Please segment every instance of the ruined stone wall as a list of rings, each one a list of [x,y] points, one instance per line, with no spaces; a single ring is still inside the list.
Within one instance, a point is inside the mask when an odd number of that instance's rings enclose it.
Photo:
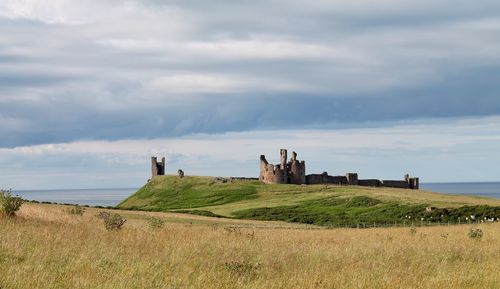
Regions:
[[[261,155],[260,160],[260,171],[259,180],[267,184],[282,184],[287,183],[287,177],[286,170],[281,169],[281,165],[276,165],[276,166],[268,163],[264,155]]]
[[[358,174],[356,173],[347,173],[346,175],[347,183],[350,185],[358,185]]]
[[[362,179],[358,180],[358,185],[361,186],[379,187],[381,186],[381,181],[377,179]]]
[[[152,157],[151,160],[151,164],[152,178],[159,175],[165,175],[165,168],[166,164],[165,161],[165,157],[162,158],[161,162],[159,162],[157,161],[157,157]]]
[[[419,190],[419,178],[417,177],[413,177],[415,178],[409,178],[409,187],[412,189]]]
[[[408,182],[404,180],[382,180],[382,186],[385,187],[400,188],[409,189],[410,187]]]
[[[344,176],[331,176],[326,172],[321,173],[323,174],[311,174],[306,176],[306,184],[340,184],[344,185],[347,184],[347,178]]]
[[[327,175],[326,172],[322,174],[310,174],[306,176],[306,184],[319,184],[328,183],[327,179]]]
[[[298,161],[296,158],[297,155],[294,151],[292,154],[292,158],[288,164],[287,167],[289,174],[289,178],[288,183],[295,184],[305,184],[306,182],[305,166],[305,162],[303,161]]]

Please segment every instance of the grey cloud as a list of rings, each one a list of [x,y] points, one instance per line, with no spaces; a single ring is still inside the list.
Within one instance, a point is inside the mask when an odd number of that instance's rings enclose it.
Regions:
[[[195,133],[216,133],[262,129],[286,129],[314,127],[332,128],[357,127],[430,118],[500,115],[499,85],[500,5],[491,0],[482,3],[426,1],[411,5],[393,1],[378,3],[366,1],[356,7],[346,2],[267,1],[237,2],[217,1],[146,1],[122,8],[125,2],[106,2],[105,7],[113,6],[117,9],[99,9],[100,1],[94,1],[87,9],[101,10],[88,19],[72,10],[67,16],[43,14],[23,18],[0,16],[0,118],[10,120],[0,126],[0,134],[9,136],[0,140],[0,146],[16,146],[90,139],[105,139],[109,140],[179,136]]]

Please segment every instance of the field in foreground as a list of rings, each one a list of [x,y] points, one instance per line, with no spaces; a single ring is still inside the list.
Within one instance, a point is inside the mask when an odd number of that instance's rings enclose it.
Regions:
[[[258,181],[239,181],[221,182],[211,177],[199,177],[191,176],[180,179],[175,176],[158,176],[144,186],[137,192],[122,202],[119,207],[125,209],[153,211],[179,211],[212,216],[221,216],[241,219],[270,220],[312,224],[335,227],[339,225],[345,226],[401,224],[416,222],[451,223],[464,222],[472,215],[481,220],[500,218],[500,199],[469,196],[448,195],[418,190],[329,185],[265,185]],[[431,212],[425,212],[428,206],[437,208]]]
[[[0,289],[27,288],[163,288],[371,288],[468,288],[481,289],[500,288],[500,245],[500,223],[477,225],[484,233],[482,240],[473,240],[467,236],[471,225],[428,227],[420,227],[413,231],[409,228],[345,229],[323,229],[283,223],[235,220],[176,214],[116,211],[130,218],[121,231],[113,232],[105,231],[100,220],[95,217],[99,210],[88,208],[83,216],[68,215],[65,206],[25,204],[16,218],[0,218]],[[165,227],[154,231],[148,228],[145,220],[151,214],[169,221]]]

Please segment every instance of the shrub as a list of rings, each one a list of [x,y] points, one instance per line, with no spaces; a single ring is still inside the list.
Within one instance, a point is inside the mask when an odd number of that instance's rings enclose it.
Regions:
[[[228,233],[228,234],[241,235],[242,235],[242,233],[240,229],[240,228],[233,226],[227,226],[229,227],[224,227],[224,231]]]
[[[238,261],[232,261],[230,262],[226,262],[224,265],[225,269],[231,273],[234,274],[240,275],[255,274],[257,270],[261,267],[260,263],[253,264],[245,261],[242,262]]]
[[[98,218],[103,220],[109,218],[111,214],[109,212],[105,211],[101,211],[95,216]]]
[[[483,236],[483,231],[481,229],[477,228],[471,228],[468,233],[468,237],[475,240],[481,240]]]
[[[15,216],[16,212],[19,210],[23,203],[23,199],[17,196],[13,197],[10,190],[0,190],[0,214],[2,215],[11,216]]]
[[[83,216],[85,209],[82,207],[78,205],[74,205],[76,206],[73,206],[67,210],[68,214],[75,215]]]
[[[102,211],[96,216],[99,218],[103,220],[106,230],[110,231],[117,230],[121,229],[127,220],[119,214],[106,212],[107,211]]]
[[[165,222],[166,221],[160,218],[154,217],[149,217],[147,220],[147,221],[149,228],[153,230],[160,229],[164,226]]]

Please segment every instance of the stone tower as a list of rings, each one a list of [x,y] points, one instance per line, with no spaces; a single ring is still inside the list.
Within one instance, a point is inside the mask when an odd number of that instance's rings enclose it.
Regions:
[[[159,162],[157,161],[157,157],[152,157],[151,160],[151,164],[152,174],[151,178],[153,178],[156,176],[161,175],[165,175],[165,169],[166,165],[165,161],[165,157],[162,158],[161,162]]]
[[[280,149],[280,168],[281,170],[285,170],[286,169],[287,155],[287,150],[285,149]]]
[[[290,161],[288,164],[288,183],[295,184],[305,184],[306,182],[305,169],[305,161],[299,161],[297,158],[297,154],[296,152],[292,152],[292,156]]]

